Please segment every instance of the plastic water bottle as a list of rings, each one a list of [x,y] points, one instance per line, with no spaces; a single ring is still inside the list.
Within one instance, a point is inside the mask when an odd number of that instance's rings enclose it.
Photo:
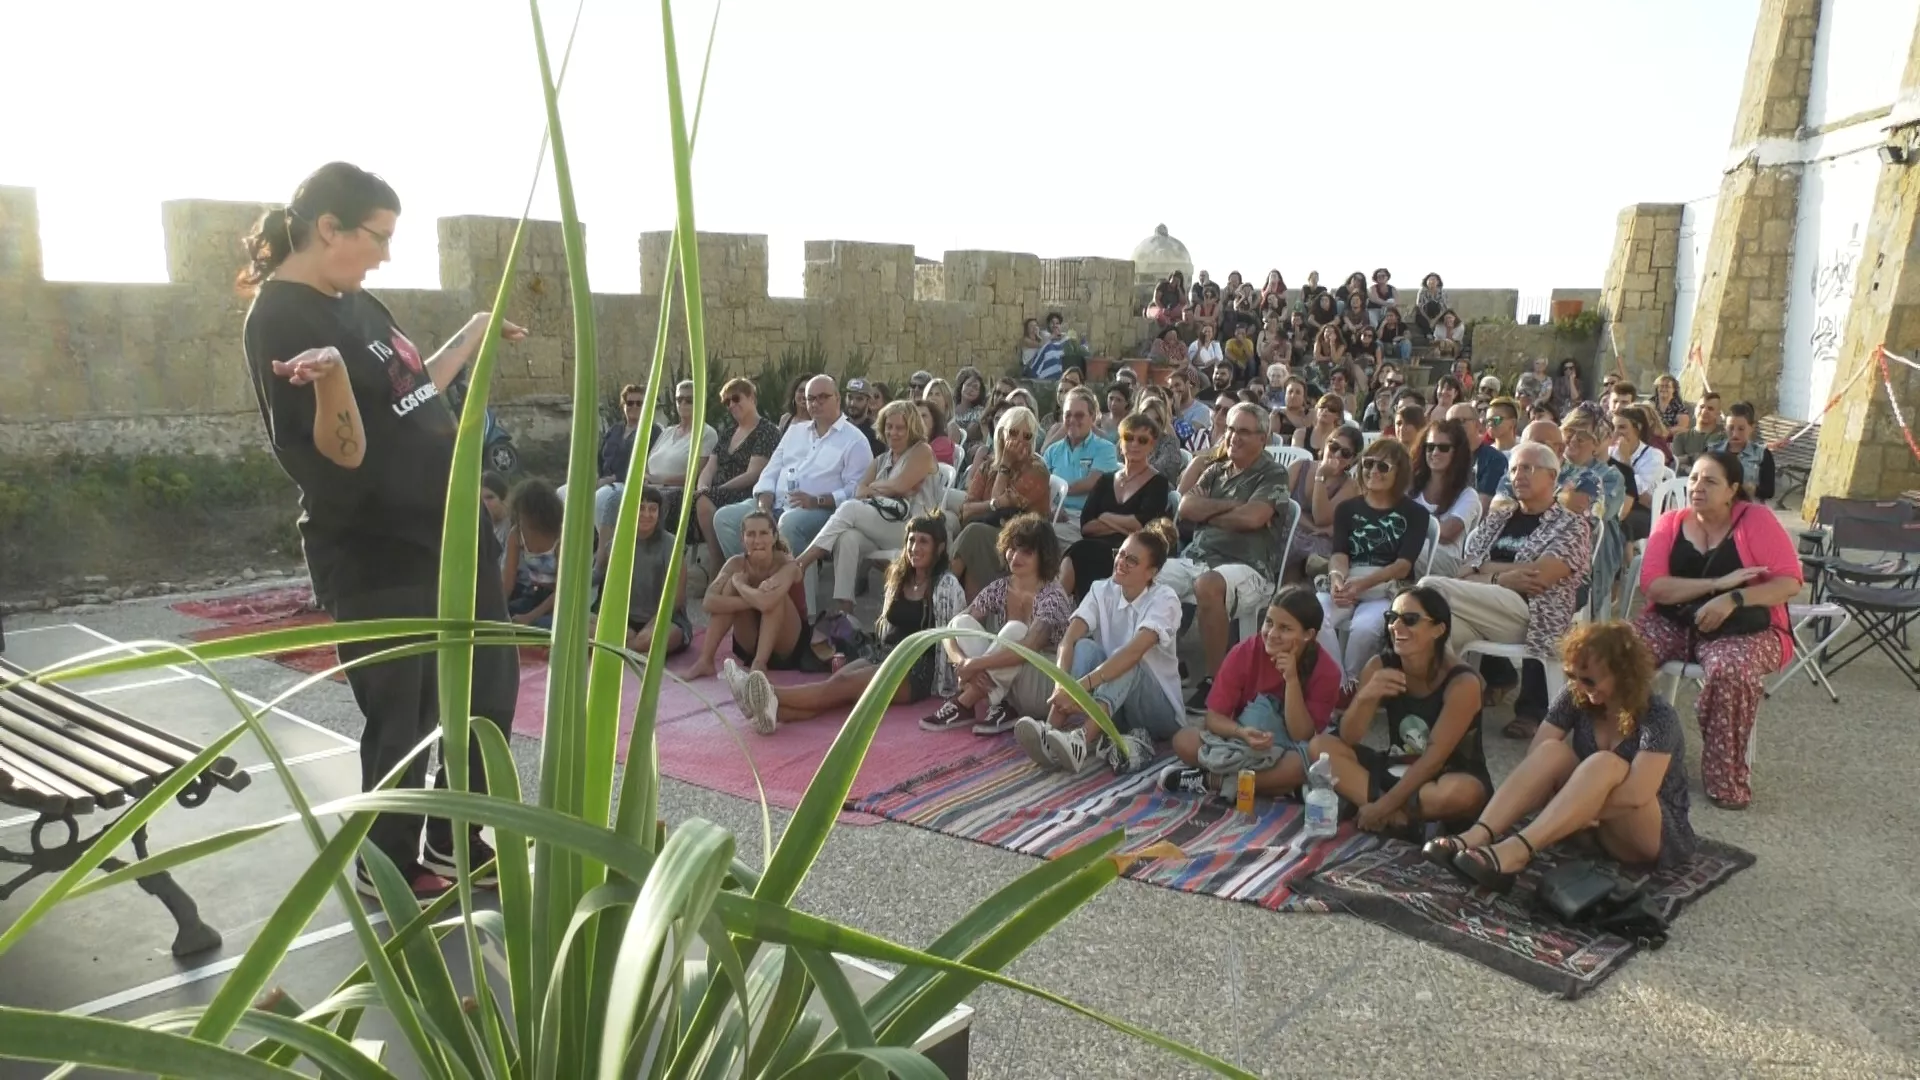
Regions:
[[[1323,752],[1307,772],[1307,793],[1305,797],[1305,820],[1301,836],[1305,839],[1334,836],[1338,830],[1338,796],[1334,789],[1334,775],[1329,756]]]

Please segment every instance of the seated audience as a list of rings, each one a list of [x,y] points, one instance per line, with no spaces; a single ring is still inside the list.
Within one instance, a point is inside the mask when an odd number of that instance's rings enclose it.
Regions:
[[[594,512],[597,540],[596,568],[604,570],[604,556],[609,551],[634,447],[645,408],[645,389],[635,383],[621,387],[620,397],[623,420],[622,425],[610,428],[603,434],[597,455],[598,475],[595,491]],[[555,493],[563,504],[566,497],[567,485],[561,484]],[[658,432],[658,423],[651,425],[651,431]]]
[[[1725,440],[1726,434],[1721,425],[1720,396],[1716,391],[1704,391],[1696,403],[1693,422],[1685,428],[1674,433],[1669,448],[1674,455],[1676,470],[1688,470],[1702,452],[1713,447],[1715,440]]]
[[[1463,385],[1453,375],[1442,375],[1436,382],[1434,388],[1434,401],[1429,407],[1429,418],[1436,420],[1446,418],[1451,408],[1466,399]]]
[[[1063,437],[1045,448],[1041,456],[1049,474],[1066,482],[1067,490],[1060,520],[1052,522],[1063,544],[1070,544],[1080,537],[1080,513],[1090,493],[1103,476],[1110,476],[1118,467],[1118,455],[1114,444],[1096,435],[1093,430],[1098,407],[1094,394],[1083,387],[1077,387],[1067,393],[1063,402]]]
[[[871,463],[851,498],[839,504],[796,561],[803,575],[818,562],[831,557],[834,577],[833,597],[842,611],[851,613],[865,558],[874,551],[888,550],[900,542],[904,522],[941,511],[946,487],[923,428],[919,409],[905,401],[895,401],[882,408],[879,421],[887,449]]]
[[[960,512],[961,529],[953,547],[952,572],[964,585],[969,599],[1006,571],[998,555],[998,537],[1002,524],[1027,512],[1050,516],[1050,478],[1045,464],[1035,451],[1039,425],[1034,413],[1022,405],[1004,411],[996,425],[989,455],[975,465]]]
[[[1283,574],[1287,580],[1300,580],[1310,558],[1325,558],[1331,554],[1333,530],[1337,507],[1360,492],[1352,469],[1363,448],[1363,436],[1357,429],[1343,425],[1328,438],[1318,461],[1297,462],[1293,467],[1290,492],[1301,514]]]
[[[1739,458],[1743,472],[1743,490],[1750,499],[1763,502],[1772,497],[1775,485],[1773,457],[1769,449],[1755,438],[1758,413],[1750,402],[1741,401],[1733,404],[1727,411],[1724,435],[1709,441],[1709,448],[1726,450]]]
[[[510,496],[510,511],[513,525],[503,557],[502,576],[510,615],[515,623],[550,629],[556,598],[559,547],[565,506],[555,489],[542,479],[522,480]]]
[[[1479,677],[1449,649],[1452,614],[1444,596],[1422,585],[1397,595],[1388,614],[1391,633],[1390,650],[1369,659],[1359,673],[1359,688],[1336,728],[1309,741],[1308,756],[1316,760],[1322,752],[1330,756],[1339,797],[1357,808],[1356,825],[1367,832],[1412,832],[1428,822],[1472,821],[1484,805],[1493,788],[1486,764],[1481,731],[1482,687]],[[1361,744],[1379,711],[1386,716],[1388,746],[1383,752]]]
[[[1317,414],[1309,405],[1311,394],[1306,381],[1298,375],[1288,375],[1277,384],[1280,388],[1281,404],[1274,410],[1270,420],[1270,431],[1272,436],[1284,440],[1290,445],[1300,445],[1292,440],[1299,431],[1313,426]]]
[[[720,641],[731,634],[733,655],[748,663],[753,671],[797,669],[810,642],[805,591],[800,570],[767,510],[750,509],[741,520],[740,553],[731,557],[718,569],[701,602],[709,620],[698,657],[684,674],[689,679],[713,675]]]
[[[1428,414],[1425,407],[1416,403],[1408,402],[1400,406],[1396,413],[1393,430],[1384,434],[1390,435],[1411,453],[1421,445],[1427,423]]]
[[[809,417],[807,398],[807,387],[814,376],[803,374],[794,379],[790,384],[786,395],[789,411],[783,414],[777,424],[778,432],[782,438],[797,420],[804,423]]]
[[[873,426],[879,407],[874,385],[862,378],[852,378],[847,381],[845,399],[844,416],[868,442],[870,455],[877,455],[884,450],[884,443]]]
[[[1525,757],[1501,783],[1473,823],[1455,835],[1433,839],[1422,850],[1428,860],[1453,869],[1476,884],[1504,893],[1538,852],[1585,830],[1606,854],[1624,864],[1674,866],[1688,859],[1697,844],[1690,822],[1683,733],[1674,707],[1655,692],[1656,667],[1651,653],[1628,624],[1615,622],[1576,627],[1561,649],[1572,686],[1555,700]]]
[[[852,497],[874,456],[866,436],[842,414],[836,385],[830,376],[821,375],[807,382],[805,398],[810,422],[789,427],[753,486],[754,501],[735,503],[716,510],[714,526],[722,552],[730,557],[742,551],[742,522],[756,508],[776,522],[789,551],[804,550],[828,520],[837,504]]]
[[[1345,645],[1335,653],[1341,657],[1346,686],[1351,687],[1380,647],[1394,582],[1412,582],[1430,527],[1431,515],[1406,495],[1412,470],[1407,448],[1396,440],[1383,438],[1364,448],[1358,464],[1359,495],[1340,504],[1335,511],[1329,570],[1319,596],[1324,612],[1323,633],[1336,634],[1345,630]]]
[[[1323,614],[1313,591],[1299,586],[1282,589],[1269,604],[1261,636],[1240,641],[1228,653],[1209,693],[1204,728],[1184,728],[1174,734],[1171,746],[1181,762],[1161,772],[1158,784],[1163,791],[1236,797],[1239,772],[1254,770],[1256,795],[1273,795],[1295,791],[1305,783],[1308,742],[1327,730],[1340,693],[1341,674],[1337,662],[1317,640]]]
[[[1107,410],[1098,419],[1095,426],[1095,434],[1111,442],[1117,443],[1119,424],[1122,419],[1133,411],[1133,392],[1127,384],[1115,383],[1107,387],[1106,396]]]
[[[955,466],[956,448],[948,433],[948,425],[941,404],[929,396],[914,401],[913,405],[928,436],[928,442],[937,463]]]
[[[1652,423],[1651,413],[1646,407],[1632,404],[1615,405],[1613,420],[1614,442],[1610,457],[1631,472],[1635,485],[1635,495],[1626,520],[1629,540],[1637,542],[1647,537],[1650,525],[1651,507],[1665,459],[1660,451],[1646,442],[1646,435]]]
[[[1202,370],[1209,370],[1224,359],[1224,350],[1220,342],[1216,339],[1214,326],[1209,323],[1201,323],[1195,340],[1186,346],[1185,359],[1187,363]]]
[[[1428,573],[1450,577],[1462,564],[1463,544],[1468,532],[1481,516],[1481,507],[1471,481],[1471,460],[1465,431],[1457,421],[1436,420],[1423,434],[1419,459],[1414,463],[1411,490],[1412,498],[1433,516],[1440,527]]]
[[[1497,397],[1488,403],[1485,414],[1486,439],[1475,453],[1474,467],[1475,473],[1474,485],[1484,508],[1498,492],[1500,484],[1507,474],[1507,457],[1520,435],[1519,413],[1516,403],[1511,398]]]
[[[1559,374],[1554,381],[1554,401],[1564,412],[1589,400],[1583,384],[1578,362],[1570,358],[1562,361],[1559,370]]]
[[[1195,535],[1180,557],[1166,560],[1157,577],[1184,602],[1194,602],[1203,643],[1206,671],[1216,671],[1228,648],[1228,620],[1238,612],[1262,608],[1271,596],[1280,570],[1279,560],[1296,509],[1290,505],[1287,472],[1264,451],[1267,443],[1265,416],[1259,406],[1241,403],[1230,409],[1225,457],[1207,467],[1192,490],[1181,497],[1178,518],[1193,525]],[[1204,711],[1210,676],[1202,678],[1189,704],[1196,711]]]
[[[1292,438],[1292,446],[1308,449],[1318,459],[1328,439],[1340,428],[1349,424],[1344,400],[1335,394],[1325,394],[1317,402],[1312,424],[1297,427]]]
[[[1391,308],[1385,312],[1376,331],[1376,337],[1380,344],[1383,355],[1395,357],[1403,363],[1411,360],[1412,340],[1397,308]]]
[[[1477,641],[1524,645],[1528,659],[1551,663],[1577,612],[1579,588],[1587,580],[1591,558],[1591,518],[1570,511],[1557,501],[1559,461],[1549,445],[1524,441],[1515,446],[1509,467],[1514,501],[1495,500],[1486,518],[1468,538],[1457,577],[1430,575],[1420,583],[1446,597],[1453,614],[1452,642],[1458,651]],[[1525,738],[1533,733],[1509,728],[1509,734]]]
[[[1143,394],[1139,414],[1153,420],[1157,433],[1157,440],[1149,457],[1149,464],[1171,484],[1178,483],[1187,463],[1187,455],[1174,431],[1170,410],[1165,398],[1157,394]]]
[[[651,484],[643,486],[637,516],[629,606],[627,648],[644,654],[652,645],[658,600],[664,594],[670,560],[678,545],[672,532],[664,528],[665,496]],[[665,656],[673,656],[685,650],[693,636],[693,628],[686,609],[685,577],[682,573],[670,612]]]
[[[978,735],[994,735],[1010,730],[1018,717],[1044,714],[1054,685],[1047,675],[1001,642],[1015,642],[1034,652],[1056,653],[1074,607],[1055,577],[1061,566],[1061,552],[1055,531],[1039,515],[1027,514],[1009,521],[999,535],[999,549],[1009,573],[989,584],[949,626],[998,635],[993,642],[971,637],[949,639],[942,644],[954,668],[959,690],[919,724],[923,729],[939,731],[968,726]]]
[[[1682,399],[1678,380],[1670,374],[1663,373],[1655,379],[1653,400],[1650,404],[1663,426],[1671,432],[1683,432],[1691,418],[1691,406]]]
[[[482,493],[481,497],[482,507],[493,527],[496,541],[504,559],[504,552],[512,525],[509,501],[510,491],[506,478],[498,472],[487,470],[481,476]]]
[[[1151,466],[1150,454],[1162,440],[1157,426],[1148,414],[1138,413],[1125,416],[1120,423],[1120,461],[1116,472],[1102,473],[1080,510],[1080,538],[1067,548],[1059,573],[1061,587],[1077,601],[1084,599],[1093,582],[1111,575],[1114,556],[1127,537],[1167,513],[1172,489],[1167,479]]]
[[[1752,800],[1746,749],[1767,676],[1791,659],[1793,646],[1785,606],[1802,589],[1803,575],[1795,544],[1770,510],[1749,500],[1742,489],[1743,475],[1738,457],[1723,450],[1708,450],[1694,463],[1688,479],[1689,506],[1663,515],[1646,544],[1639,583],[1650,604],[1634,624],[1659,663],[1680,661],[1700,664],[1706,679],[1696,704],[1703,738],[1702,782],[1710,801],[1723,809],[1744,809]]]
[[[1121,741],[1105,740],[1098,728],[1089,731],[1082,708],[1061,688],[1054,689],[1045,721],[1028,716],[1016,720],[1015,740],[1033,761],[1045,768],[1080,773],[1097,754],[1116,773],[1142,770],[1155,756],[1153,739],[1170,739],[1181,727],[1182,716],[1176,642],[1182,618],[1180,600],[1171,588],[1155,580],[1176,541],[1171,523],[1162,517],[1128,537],[1117,554],[1112,576],[1094,583],[1087,596],[1075,610],[1059,646],[1057,662],[1105,709]]]
[[[974,429],[989,402],[990,395],[985,378],[977,368],[968,366],[960,368],[955,374],[954,385],[955,398],[950,416],[951,421],[966,429],[968,442],[973,442],[979,438],[980,433]]]
[[[827,680],[809,684],[774,687],[761,669],[743,671],[729,658],[722,673],[739,708],[758,735],[772,735],[780,724],[801,722],[856,703],[888,653],[915,632],[948,625],[966,604],[958,582],[948,570],[945,520],[938,514],[913,518],[906,526],[906,539],[901,552],[889,568],[882,611],[874,626],[880,644],[876,656],[851,658]],[[921,653],[893,695],[893,704],[911,704],[935,695],[953,696],[958,685],[953,665],[945,651],[935,646]]]
[[[1147,317],[1154,320],[1162,327],[1173,328],[1185,321],[1189,298],[1182,273],[1176,270],[1156,286],[1152,302],[1145,311]]]
[[[1417,292],[1413,313],[1415,327],[1421,334],[1432,337],[1436,326],[1444,313],[1451,310],[1449,294],[1445,290],[1441,277],[1436,273],[1429,273],[1422,280],[1421,288]]]
[[[692,427],[694,412],[694,387],[691,380],[684,380],[675,387],[675,405],[679,422],[662,430],[653,438],[646,465],[646,482],[660,488],[668,503],[668,515],[677,520],[679,504],[686,485],[689,464],[695,464],[693,472],[696,480],[710,459],[717,442],[717,436],[711,425],[703,424],[697,434]]]
[[[717,568],[724,560],[714,518],[720,508],[747,501],[781,439],[777,427],[758,413],[755,384],[737,376],[724,385],[719,394],[734,422],[727,438],[718,441],[696,484],[695,517],[709,556],[708,566]]]
[[[1175,423],[1175,431],[1188,449],[1193,449],[1191,443],[1196,433],[1204,432],[1211,423],[1211,410],[1208,404],[1196,399],[1195,395],[1199,388],[1196,374],[1183,366],[1168,374],[1166,386]]]

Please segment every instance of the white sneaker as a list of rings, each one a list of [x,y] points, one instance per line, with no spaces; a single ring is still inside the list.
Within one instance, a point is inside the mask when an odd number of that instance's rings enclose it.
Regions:
[[[1101,747],[1101,757],[1114,773],[1124,775],[1140,771],[1155,758],[1156,753],[1151,739],[1137,731],[1122,732],[1119,742],[1108,741]]]
[[[765,674],[757,671],[750,671],[746,673],[740,696],[742,709],[755,732],[761,735],[772,735],[778,727],[777,714],[778,702],[774,689]]]
[[[1028,716],[1023,716],[1014,722],[1013,731],[1016,742],[1029,758],[1044,769],[1053,770],[1060,767],[1048,753],[1048,743],[1046,738],[1047,724]]]
[[[1056,767],[1072,774],[1077,774],[1085,768],[1091,756],[1086,740],[1085,728],[1065,730],[1050,727],[1044,734],[1046,752]]]
[[[729,690],[736,705],[745,711],[747,707],[744,695],[745,684],[748,672],[740,667],[732,657],[728,657],[723,660],[720,672],[720,677]]]

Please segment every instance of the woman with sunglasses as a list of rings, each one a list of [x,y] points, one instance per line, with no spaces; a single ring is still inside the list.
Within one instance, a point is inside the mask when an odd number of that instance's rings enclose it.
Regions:
[[[1098,754],[1116,774],[1141,770],[1155,757],[1154,739],[1170,739],[1182,728],[1184,713],[1175,644],[1182,617],[1180,601],[1174,590],[1156,579],[1177,542],[1171,521],[1161,517],[1127,537],[1116,556],[1111,577],[1097,582],[1074,612],[1060,643],[1057,660],[1106,711],[1121,737],[1119,744],[1104,739],[1098,729],[1088,730],[1082,710],[1063,689],[1056,689],[1049,700],[1050,711],[1044,720],[1024,715],[1014,725],[1016,741],[1032,760],[1044,768],[1079,773]]]
[[[1336,508],[1359,491],[1352,469],[1365,443],[1361,431],[1349,426],[1341,426],[1328,438],[1318,460],[1296,462],[1292,467],[1290,493],[1300,508],[1300,518],[1283,572],[1284,581],[1300,581],[1305,577],[1308,559],[1329,557],[1332,549],[1332,531]]]
[[[1429,572],[1438,575],[1450,575],[1460,566],[1464,539],[1481,516],[1478,495],[1472,485],[1472,457],[1464,427],[1460,422],[1442,419],[1434,422],[1424,431],[1411,483],[1414,501],[1430,512],[1438,522],[1439,528]]]
[[[1151,453],[1163,439],[1159,427],[1147,414],[1135,413],[1121,418],[1119,430],[1120,465],[1116,473],[1101,474],[1081,509],[1081,538],[1067,548],[1060,570],[1060,585],[1077,601],[1084,600],[1093,582],[1111,576],[1114,557],[1126,539],[1150,522],[1167,514],[1172,486],[1151,464]]]
[[[594,517],[598,541],[595,559],[596,575],[604,572],[633,450],[637,442],[637,432],[644,414],[644,388],[634,383],[621,387],[620,397],[623,421],[619,427],[611,427],[603,434],[598,451],[598,477],[595,490]],[[564,503],[568,486],[562,483],[555,492]],[[660,426],[652,424],[652,433],[657,436]]]
[[[913,633],[947,625],[966,607],[960,585],[949,570],[945,519],[937,513],[909,520],[902,549],[888,569],[881,613],[873,626],[881,644],[876,656],[853,658],[823,682],[774,687],[761,669],[743,670],[729,657],[720,673],[742,713],[757,734],[773,736],[780,725],[811,720],[824,713],[842,709],[858,701],[888,653]],[[959,689],[953,663],[937,645],[922,651],[892,696],[892,704],[911,704],[935,695],[951,696]]]
[[[1479,813],[1493,790],[1482,743],[1481,720],[1483,689],[1480,677],[1448,648],[1454,618],[1445,597],[1422,585],[1398,594],[1387,614],[1390,649],[1369,659],[1360,673],[1360,686],[1336,729],[1311,739],[1307,756],[1329,755],[1337,794],[1358,808],[1356,825],[1364,831],[1413,831],[1428,822],[1469,822]],[[1381,711],[1387,719],[1387,747],[1383,752],[1361,744]]]
[[[1004,410],[997,422],[989,454],[975,466],[959,515],[963,525],[953,545],[952,571],[965,587],[968,600],[977,595],[986,585],[1006,572],[998,551],[998,538],[1001,526],[1014,517],[1030,512],[1045,514],[1050,504],[1050,474],[1038,451],[1039,423],[1033,411],[1023,405]]]
[[[1327,633],[1346,632],[1345,647],[1340,653],[1348,687],[1352,685],[1380,647],[1394,582],[1411,582],[1431,524],[1430,513],[1406,495],[1412,468],[1407,448],[1396,440],[1382,438],[1363,450],[1359,463],[1360,495],[1342,502],[1335,510],[1329,569],[1320,592]]]
[[[834,601],[842,612],[851,614],[865,559],[872,551],[886,550],[900,541],[902,522],[941,511],[946,485],[928,441],[920,410],[912,402],[894,401],[881,408],[876,421],[886,449],[872,460],[850,499],[835,506],[831,515],[796,561],[803,578],[819,562],[832,559]]]
[[[1423,847],[1425,858],[1493,891],[1506,892],[1537,852],[1587,829],[1604,852],[1624,864],[1674,866],[1688,859],[1697,844],[1690,822],[1683,730],[1674,708],[1654,691],[1657,669],[1653,655],[1628,623],[1608,622],[1575,627],[1561,649],[1571,686],[1551,706],[1524,759],[1510,772],[1472,824],[1455,835],[1437,838]],[[1531,820],[1516,832],[1507,832],[1531,814]]]
[[[709,557],[708,566],[718,568],[724,561],[713,522],[717,509],[747,500],[779,442],[780,429],[758,413],[756,384],[736,376],[724,385],[719,394],[733,421],[733,430],[706,461],[696,485],[697,497],[695,507],[698,524]]]
[[[1329,393],[1321,396],[1317,401],[1312,423],[1298,428],[1294,433],[1292,445],[1310,450],[1318,458],[1327,442],[1335,431],[1351,422],[1346,413],[1346,403],[1339,395]]]
[[[697,461],[696,479],[710,457],[718,439],[712,426],[703,423],[697,433],[693,429],[694,407],[694,385],[689,379],[676,385],[674,401],[679,421],[658,433],[652,441],[646,464],[646,483],[660,489],[666,500],[665,513],[668,520],[677,520],[689,461]]]

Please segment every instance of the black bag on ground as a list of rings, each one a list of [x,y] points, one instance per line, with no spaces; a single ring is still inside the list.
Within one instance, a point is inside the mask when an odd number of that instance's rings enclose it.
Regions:
[[[1568,926],[1607,932],[1656,950],[1667,942],[1668,923],[1642,887],[1629,885],[1588,861],[1580,860],[1560,865],[1542,875],[1536,893],[1536,905]]]

